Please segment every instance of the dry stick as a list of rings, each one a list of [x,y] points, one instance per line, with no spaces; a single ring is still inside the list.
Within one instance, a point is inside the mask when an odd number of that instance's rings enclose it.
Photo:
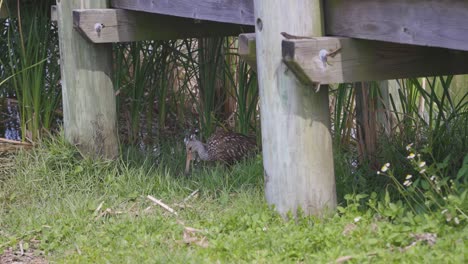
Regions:
[[[24,142],[13,140],[6,139],[4,138],[0,138],[0,142],[10,143],[13,144],[20,145],[29,146],[33,146],[33,144],[28,142]]]
[[[192,193],[183,200],[183,203],[185,203],[190,199],[196,195],[199,191],[199,189],[196,190],[192,192]]]
[[[99,212],[101,209],[104,203],[104,201],[102,201],[95,210],[94,214],[95,212],[95,214],[99,213]]]
[[[24,254],[23,243],[22,239],[19,244],[20,249],[20,253],[22,257]]]
[[[174,215],[178,215],[176,211],[175,213],[175,210],[170,207],[159,200],[150,195],[148,195],[147,198],[151,200],[153,202],[157,204],[165,209],[171,213],[176,214]]]

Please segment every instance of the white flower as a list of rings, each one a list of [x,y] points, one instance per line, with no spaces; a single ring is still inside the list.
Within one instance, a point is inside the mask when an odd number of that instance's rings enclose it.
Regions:
[[[410,180],[412,177],[413,176],[409,174],[406,176],[406,180]]]
[[[436,176],[434,175],[433,174],[430,178],[431,181],[435,181],[436,180]]]
[[[444,215],[448,210],[449,209],[445,209],[440,213]]]
[[[361,216],[356,217],[354,218],[354,222],[359,222],[361,220]]]
[[[421,168],[425,166],[426,164],[426,162],[422,161],[423,162],[419,162],[418,166]]]
[[[380,175],[382,173],[379,171],[377,171],[377,174]]]
[[[414,159],[415,155],[414,153],[410,153],[407,157],[407,159]]]
[[[408,187],[409,186],[413,183],[411,182],[413,181],[407,180],[403,183],[403,185]]]
[[[456,218],[455,216],[454,221],[457,226],[460,222],[457,216]]]
[[[418,172],[421,174],[423,174],[426,170],[427,169],[423,169]]]
[[[406,146],[406,150],[409,151],[413,145],[415,143],[411,143]]]
[[[385,163],[383,167],[382,165],[381,172],[385,172],[389,169],[390,165],[390,163],[386,163],[386,165]]]

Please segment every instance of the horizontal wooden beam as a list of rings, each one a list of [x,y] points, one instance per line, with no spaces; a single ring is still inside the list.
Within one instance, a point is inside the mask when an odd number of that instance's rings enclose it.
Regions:
[[[410,44],[439,47],[462,50],[468,50],[468,1],[464,0],[390,0],[329,0],[324,2],[324,10],[326,26],[326,35],[330,35]]]
[[[198,21],[191,19],[141,12],[118,9],[78,9],[73,11],[73,20],[75,28],[77,29],[91,41],[95,43],[128,42],[146,40],[159,40],[206,37],[217,36],[234,36],[246,32],[254,32],[254,27],[232,24]]]
[[[311,39],[288,39],[282,41],[282,53],[284,63],[295,73],[299,80],[310,84],[318,82],[322,84],[393,79],[454,74],[463,74],[468,73],[468,52],[436,48],[376,41],[331,37],[322,37]],[[329,56],[323,56],[328,52]]]
[[[384,41],[406,44],[439,47],[462,50],[468,50],[468,1],[464,0],[379,0],[326,0],[324,4],[325,35]],[[139,0],[135,1],[121,0],[111,0],[111,6],[118,8],[203,20],[248,25],[253,26],[255,22],[253,0],[201,0],[197,1],[189,0]],[[287,32],[293,35],[297,32]]]
[[[238,42],[238,53],[241,58],[246,61],[249,66],[256,71],[257,71],[256,55],[256,50],[255,33],[246,33],[248,34],[243,34],[239,35]]]
[[[182,17],[203,20],[213,21],[246,25],[253,25],[254,17],[254,13],[253,0],[203,0],[199,1],[189,0],[139,0],[135,1],[121,0],[111,0],[111,7],[137,11],[142,11],[160,14]]]

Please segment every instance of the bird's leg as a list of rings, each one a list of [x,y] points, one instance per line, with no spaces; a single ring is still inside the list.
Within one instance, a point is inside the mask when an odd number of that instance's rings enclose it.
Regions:
[[[188,175],[190,171],[190,165],[192,158],[193,160],[193,155],[192,151],[187,151],[186,164],[185,170],[185,174]]]

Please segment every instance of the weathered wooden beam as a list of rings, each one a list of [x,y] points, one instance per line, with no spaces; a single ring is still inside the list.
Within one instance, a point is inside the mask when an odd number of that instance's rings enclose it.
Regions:
[[[324,2],[324,9],[326,21],[326,34],[330,35],[411,44],[427,46],[442,47],[453,49],[468,50],[468,1],[464,0],[391,0],[329,0]]]
[[[142,11],[160,14],[182,17],[195,19],[247,25],[253,25],[254,18],[253,11],[254,9],[252,0],[204,0],[200,1],[186,0],[140,0],[136,1],[120,0],[111,0],[111,7],[137,11]]]
[[[282,40],[282,59],[301,81],[308,83],[317,82],[323,84],[391,79],[468,73],[468,52],[436,48],[385,42],[332,37],[321,37],[312,39]],[[325,59],[320,57],[320,52],[329,52],[337,51],[334,57],[329,56]]]
[[[336,199],[332,147],[332,140],[330,130],[330,117],[328,101],[328,89],[322,89],[317,93],[304,83],[298,82],[296,78],[282,61],[281,40],[280,32],[286,32],[296,35],[303,35],[319,36],[323,35],[322,28],[321,0],[297,0],[293,1],[275,0],[255,0],[256,34],[257,73],[259,82],[262,138],[262,152],[263,156],[266,200],[269,204],[273,204],[280,213],[286,215],[289,210],[294,214],[301,208],[305,214],[323,215],[328,209],[333,210],[336,205]]]
[[[254,32],[254,26],[245,26],[232,24],[198,21],[191,19],[141,12],[118,9],[81,9],[73,11],[73,19],[75,27],[92,42],[97,43],[125,42],[145,40],[159,40],[208,37],[217,36],[233,36],[245,32]]]
[[[412,1],[404,0],[330,0],[324,2],[325,35],[384,41],[406,44],[449,48],[451,49],[468,50],[468,27],[464,26],[468,24],[468,0],[416,0]],[[253,0],[203,0],[199,1],[185,0],[140,0],[136,1],[118,0],[111,0],[111,6],[118,8],[200,20],[246,25],[254,25]],[[164,22],[164,27],[171,27],[171,23]],[[145,33],[151,33],[149,28]]]
[[[257,71],[256,55],[256,50],[255,33],[249,33],[247,34],[243,34],[239,35],[238,42],[238,53],[241,58],[246,61],[249,66],[256,71]]]
[[[107,0],[65,0],[57,1],[59,44],[60,44],[62,89],[64,121],[64,130],[66,139],[77,146],[84,154],[112,159],[118,155],[116,106],[112,78],[112,44],[97,45],[90,42],[75,30],[73,26],[72,10],[78,8],[107,8]]]

